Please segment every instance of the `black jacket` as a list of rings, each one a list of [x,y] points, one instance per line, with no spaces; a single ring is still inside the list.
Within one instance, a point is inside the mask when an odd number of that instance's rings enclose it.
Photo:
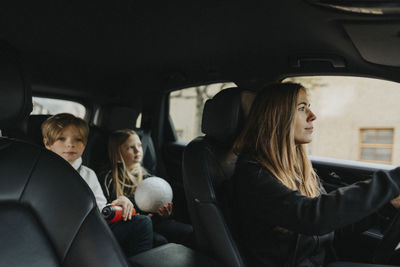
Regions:
[[[374,213],[399,194],[400,178],[400,168],[390,171],[382,171],[376,172],[371,180],[356,183],[319,196],[315,198],[306,197],[288,188],[281,183],[265,168],[256,162],[239,158],[234,175],[232,179],[233,209],[239,211],[246,210],[246,214],[238,214],[232,223],[237,236],[238,242],[250,266],[321,266],[326,263],[327,255],[333,239],[333,231],[353,223],[357,222]]]

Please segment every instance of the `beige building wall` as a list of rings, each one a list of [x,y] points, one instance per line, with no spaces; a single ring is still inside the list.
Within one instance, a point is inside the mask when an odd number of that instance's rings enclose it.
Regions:
[[[311,155],[331,157],[352,160],[360,160],[360,129],[367,128],[394,128],[394,133],[392,155],[392,164],[396,165],[400,165],[400,85],[396,83],[379,80],[344,77],[330,77],[317,81],[325,86],[317,87],[310,90],[311,108],[317,116],[315,123],[314,139],[311,145]]]
[[[182,90],[183,96],[179,97],[170,98],[170,115],[172,119],[179,142],[180,141],[189,141],[197,135],[196,130],[196,123],[199,123],[196,119],[196,103],[195,94],[194,90],[190,90],[186,91]]]

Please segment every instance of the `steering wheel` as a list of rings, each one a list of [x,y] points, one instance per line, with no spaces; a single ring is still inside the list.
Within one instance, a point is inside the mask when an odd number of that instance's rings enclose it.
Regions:
[[[383,238],[378,245],[374,253],[373,262],[382,264],[384,263],[388,263],[391,258],[400,247],[400,211],[398,211],[392,220],[388,228],[385,232]]]

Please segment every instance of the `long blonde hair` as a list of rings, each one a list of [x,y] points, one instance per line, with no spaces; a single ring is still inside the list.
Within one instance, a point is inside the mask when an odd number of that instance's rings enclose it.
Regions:
[[[110,136],[108,146],[108,151],[111,167],[111,174],[113,178],[117,197],[127,194],[129,195],[133,195],[139,183],[143,180],[143,176],[148,174],[146,170],[139,163],[134,169],[132,173],[131,173],[126,166],[121,153],[121,147],[130,136],[137,135],[135,131],[128,129],[114,131]]]
[[[318,179],[306,152],[305,145],[295,145],[294,132],[295,116],[297,108],[297,99],[300,91],[305,89],[302,85],[293,83],[278,83],[267,86],[261,91],[257,95],[254,101],[244,128],[242,132],[235,142],[233,149],[235,153],[239,154],[246,158],[257,161],[266,168],[284,185],[293,190],[297,190],[303,195],[310,197],[314,197],[320,195],[320,187]]]

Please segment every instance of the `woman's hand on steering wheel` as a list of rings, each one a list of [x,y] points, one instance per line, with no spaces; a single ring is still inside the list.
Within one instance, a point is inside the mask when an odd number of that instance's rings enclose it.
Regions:
[[[391,203],[395,208],[400,209],[400,195],[395,198],[391,200]]]

